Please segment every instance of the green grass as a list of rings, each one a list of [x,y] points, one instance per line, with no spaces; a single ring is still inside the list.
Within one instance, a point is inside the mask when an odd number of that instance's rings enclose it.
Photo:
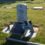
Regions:
[[[36,38],[29,40],[35,42],[45,43],[45,10],[33,10],[29,8],[32,7],[37,6],[41,6],[45,7],[45,4],[29,4],[28,2],[27,6],[29,7],[28,12],[27,16],[28,14],[28,20],[31,20],[33,24],[35,24],[39,25],[39,31]],[[1,32],[5,24],[10,24],[8,23],[12,22],[16,21],[16,8],[9,9],[1,8],[0,9],[0,30]],[[5,39],[4,41],[2,40],[1,39],[3,39],[7,37],[7,34],[5,34],[1,33],[0,36],[0,45],[1,44],[5,42]],[[16,2],[15,4],[17,4]]]
[[[33,0],[36,2],[44,2],[45,0]]]
[[[39,31],[36,38],[29,40],[35,42],[45,43],[45,39],[44,41],[45,37],[45,10],[34,10],[28,9],[28,19],[32,21],[33,24],[35,24],[39,25]],[[29,7],[40,6],[41,6],[45,7],[43,4],[29,4],[31,5],[28,4]]]
[[[7,34],[3,34],[5,33],[0,32],[0,45],[4,44],[6,42],[6,38],[10,36]]]
[[[36,11],[32,10],[29,10],[28,15],[28,19],[32,20],[33,24],[35,24],[39,25],[39,31],[36,38],[31,41],[35,41],[36,43],[36,41],[41,43],[45,43],[45,39],[44,41],[45,37],[45,10],[39,10],[41,11],[36,10],[38,11],[34,10]]]

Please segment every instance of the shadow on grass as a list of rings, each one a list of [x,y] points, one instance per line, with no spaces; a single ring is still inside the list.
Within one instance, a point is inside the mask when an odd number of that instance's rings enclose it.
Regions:
[[[20,43],[15,41],[8,40],[6,39],[6,42],[3,44],[2,45],[27,45],[27,44]],[[17,39],[20,38],[20,36],[17,37],[17,35],[11,35],[9,38],[17,38]],[[15,36],[16,36],[16,37]]]
[[[16,1],[27,1],[25,0],[0,0],[0,7],[6,4],[16,3]]]
[[[5,43],[1,45],[29,45],[26,43],[22,43],[14,41],[8,40],[9,39],[7,38]],[[18,39],[21,37],[13,34],[8,38],[12,38]],[[29,38],[24,38],[21,40],[29,41]],[[16,36],[16,37],[15,38],[15,36]],[[31,43],[31,45],[32,45],[32,44]]]
[[[0,4],[8,4],[15,3],[17,1],[27,1],[25,0],[0,0]]]
[[[18,35],[12,34],[7,38],[6,37],[6,42],[3,44],[1,45],[29,45],[26,43],[22,43],[10,40],[8,38],[11,38],[14,39],[12,38],[16,39],[25,41],[29,41],[30,38],[26,38],[20,39],[21,35]]]
[[[26,45],[26,44],[15,42],[10,41],[6,41],[6,43],[2,45]]]

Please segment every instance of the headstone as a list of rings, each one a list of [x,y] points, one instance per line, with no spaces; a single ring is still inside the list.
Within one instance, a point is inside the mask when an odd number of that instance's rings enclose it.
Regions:
[[[17,22],[15,22],[10,32],[11,32],[11,36],[6,40],[11,41],[12,41],[14,45],[15,45],[13,41],[17,42],[16,41],[21,43],[17,45],[20,45],[22,43],[19,41],[28,41],[32,36],[34,32],[33,29],[32,22],[31,21],[27,21],[27,6],[22,4],[18,4],[20,5],[17,5]],[[15,39],[16,39],[16,40],[15,41]],[[25,44],[26,44],[26,43],[25,42]]]
[[[18,4],[20,5],[17,5],[17,21],[20,22],[27,21],[27,6],[22,4]]]
[[[43,7],[34,7],[31,9],[36,10],[43,10],[45,8]]]

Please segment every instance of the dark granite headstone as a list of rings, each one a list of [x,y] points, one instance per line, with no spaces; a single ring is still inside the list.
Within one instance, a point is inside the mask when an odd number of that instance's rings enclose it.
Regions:
[[[17,4],[17,22],[15,22],[13,27],[11,31],[12,35],[7,39],[10,40],[10,38],[12,42],[14,42],[19,41],[17,43],[20,41],[18,40],[22,41],[20,40],[25,41],[27,41],[31,38],[29,37],[33,35],[33,27],[31,22],[29,21],[27,21],[27,6],[23,4],[19,4],[18,6]],[[27,37],[25,37],[25,34],[26,34],[28,30],[31,30],[31,35],[30,35]],[[21,42],[20,44],[22,45]],[[16,40],[15,41],[15,39],[16,39]],[[26,43],[25,42],[25,44],[26,44]],[[26,33],[25,33],[25,32],[26,32]]]
[[[20,5],[17,5],[17,23],[16,21],[12,29],[12,33],[16,34],[20,34],[24,33],[25,30],[23,28],[25,24],[24,22],[26,21],[27,23],[27,6],[22,4],[18,4]]]
[[[17,20],[18,22],[22,22],[27,21],[27,7],[28,6],[19,4],[18,6],[17,4]]]

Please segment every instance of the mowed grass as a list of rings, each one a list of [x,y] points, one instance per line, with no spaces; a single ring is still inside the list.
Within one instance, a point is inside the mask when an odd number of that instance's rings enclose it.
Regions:
[[[36,37],[36,38],[29,40],[30,41],[42,43],[45,43],[45,10],[33,10],[29,8],[32,7],[37,6],[41,6],[45,7],[45,4],[27,4],[28,8],[29,7],[27,11],[28,13],[27,12],[28,18],[28,20],[31,20],[33,24],[37,24],[39,27],[39,31]],[[4,8],[0,8],[0,32],[1,32],[3,28],[5,25],[5,24],[9,24],[11,22],[15,22],[16,20],[16,15],[17,11],[16,13],[16,8],[8,9]],[[5,41],[6,40],[2,40],[4,39],[8,36],[6,35],[8,34],[0,33],[0,44],[4,43]]]
[[[34,2],[45,2],[45,0],[34,0]]]
[[[39,27],[39,31],[36,38],[34,39],[31,40],[34,41],[36,42],[36,41],[41,43],[45,43],[45,39],[44,41],[45,37],[45,10],[29,10],[28,13],[28,19],[30,19],[31,20],[33,24],[37,24]]]

